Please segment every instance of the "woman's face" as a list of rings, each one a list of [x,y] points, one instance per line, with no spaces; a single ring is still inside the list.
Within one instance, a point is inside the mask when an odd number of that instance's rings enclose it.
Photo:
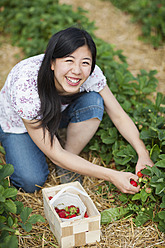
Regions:
[[[79,92],[80,86],[86,81],[89,76],[91,71],[92,61],[92,55],[88,47],[89,46],[83,45],[85,46],[80,47],[71,54],[67,56],[62,58],[58,58],[54,61],[53,61],[51,65],[51,69],[54,70],[54,79],[56,88],[61,95],[74,94],[78,92]]]

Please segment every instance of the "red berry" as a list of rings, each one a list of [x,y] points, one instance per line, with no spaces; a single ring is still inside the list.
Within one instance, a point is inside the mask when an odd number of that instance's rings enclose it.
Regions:
[[[67,207],[69,208],[67,209],[73,208],[77,208],[73,205],[71,205]]]
[[[55,206],[55,211],[58,213],[61,211],[56,207]]]
[[[65,218],[66,217],[66,213],[64,211],[60,211],[62,212],[59,212],[59,217],[61,218]]]
[[[50,200],[54,197],[51,196],[49,196],[48,199]]]
[[[135,182],[132,178],[130,181],[131,185],[134,185],[132,186],[137,187],[138,186],[136,180]]]
[[[78,215],[80,211],[78,207],[77,208],[77,212],[76,210],[77,213]]]
[[[89,217],[87,213],[88,212],[85,212],[84,217],[87,218]]]
[[[137,175],[139,178],[144,176],[143,175],[140,170],[137,174]]]
[[[76,217],[76,214],[73,214],[69,217],[71,218]]]

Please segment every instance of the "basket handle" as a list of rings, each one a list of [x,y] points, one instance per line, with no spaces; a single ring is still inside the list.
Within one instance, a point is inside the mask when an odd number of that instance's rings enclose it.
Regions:
[[[73,186],[67,186],[65,187],[58,192],[50,201],[50,204],[53,205],[55,201],[62,193],[68,189],[72,188],[73,189],[74,189],[80,193],[81,194],[87,197],[89,197],[87,193],[82,191],[82,190],[79,189]]]

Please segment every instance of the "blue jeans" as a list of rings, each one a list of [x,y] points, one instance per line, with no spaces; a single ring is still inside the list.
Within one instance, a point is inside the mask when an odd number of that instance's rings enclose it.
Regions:
[[[20,188],[27,192],[33,192],[40,189],[36,185],[43,186],[48,176],[49,172],[48,165],[44,154],[35,144],[30,137],[28,133],[18,134],[8,133],[4,133],[0,126],[0,140],[6,152],[6,163],[11,163],[14,167],[14,173],[10,176],[11,181],[15,187]],[[102,120],[104,110],[104,106],[102,97],[98,93],[94,92],[90,92],[82,95],[66,108],[62,113],[62,117],[61,121],[60,128],[66,128],[70,122],[74,123],[84,121],[93,118],[97,118],[100,120]]]

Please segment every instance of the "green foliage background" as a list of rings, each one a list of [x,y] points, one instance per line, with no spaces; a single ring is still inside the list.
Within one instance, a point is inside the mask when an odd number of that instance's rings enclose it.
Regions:
[[[164,116],[165,112],[165,98],[162,93],[158,92],[155,94],[158,82],[155,76],[157,72],[153,70],[148,72],[142,69],[135,78],[128,69],[127,61],[121,50],[115,50],[113,45],[109,44],[94,36],[95,23],[89,21],[84,15],[85,11],[79,8],[77,11],[73,11],[71,6],[65,5],[59,5],[58,0],[1,0],[0,5],[1,14],[0,17],[0,32],[11,34],[12,44],[22,47],[26,57],[32,56],[37,54],[44,53],[49,38],[56,32],[67,27],[75,25],[81,26],[89,32],[93,37],[96,43],[98,51],[97,56],[97,65],[101,67],[107,79],[107,83],[124,110],[128,113],[139,129],[140,135],[150,153],[151,158],[156,164],[151,171],[146,172],[153,178],[149,185],[152,189],[152,197],[144,193],[132,199],[130,195],[120,200],[129,199],[132,205],[128,208],[136,215],[135,224],[144,224],[146,219],[146,215],[154,221],[158,222],[161,231],[165,231],[163,218],[165,206],[165,170],[165,120]],[[137,159],[137,155],[133,148],[125,141],[111,121],[105,112],[103,120],[97,132],[85,150],[90,150],[102,159],[107,165],[114,161],[118,170],[121,170],[134,172]],[[139,5],[143,1],[130,1],[130,7],[133,5],[140,16],[142,14]],[[142,207],[147,206],[149,212],[140,211],[142,222],[139,222],[138,215],[139,211]],[[153,211],[153,204],[157,206],[156,219],[152,218],[150,212]],[[103,215],[103,223],[110,222]],[[158,16],[162,19],[163,8],[162,12],[158,11]],[[140,208],[133,209],[135,202]],[[149,1],[145,0],[143,4],[147,6]],[[162,26],[164,33],[164,23]],[[159,38],[159,34],[155,36]],[[124,200],[124,203],[128,202]]]

